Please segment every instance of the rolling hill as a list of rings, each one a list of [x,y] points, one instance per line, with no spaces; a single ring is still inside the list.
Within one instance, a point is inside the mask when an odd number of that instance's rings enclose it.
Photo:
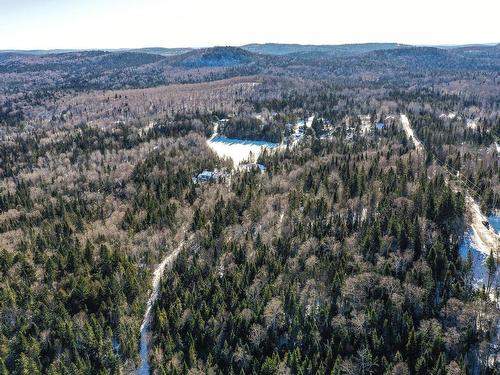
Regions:
[[[267,44],[250,44],[242,46],[241,48],[255,53],[273,55],[303,55],[312,53],[315,54],[324,54],[332,56],[351,56],[374,51],[381,50],[394,49],[406,47],[407,46],[395,43],[375,43],[355,44],[333,45],[313,45],[287,44],[265,43]]]
[[[186,68],[229,67],[244,65],[259,60],[260,56],[238,47],[212,47],[214,48],[199,49],[188,52],[184,54],[178,55],[170,59],[170,63],[174,66]]]

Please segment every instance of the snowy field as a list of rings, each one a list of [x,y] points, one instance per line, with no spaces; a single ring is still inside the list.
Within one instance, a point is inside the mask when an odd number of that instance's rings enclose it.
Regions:
[[[248,140],[232,139],[219,136],[215,136],[207,141],[209,147],[215,151],[219,157],[232,158],[234,167],[238,167],[241,162],[246,161],[255,162],[264,149],[273,149],[278,148],[279,144],[269,142]]]
[[[247,140],[228,138],[218,135],[218,125],[214,123],[214,132],[211,138],[207,140],[208,146],[217,153],[218,156],[224,158],[229,158],[233,160],[233,166],[237,168],[242,162],[256,162],[258,158],[264,149],[275,150],[279,149],[280,147],[284,148],[285,144],[281,144],[263,141]],[[292,144],[293,145],[301,141],[304,135],[305,129],[311,127],[315,116],[309,116],[306,121],[300,120],[294,127],[293,139]]]

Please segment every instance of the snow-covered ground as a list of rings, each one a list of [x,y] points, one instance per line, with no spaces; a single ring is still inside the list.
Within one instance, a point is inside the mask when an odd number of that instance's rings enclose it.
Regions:
[[[159,295],[159,290],[161,278],[167,266],[170,267],[177,257],[183,247],[184,241],[181,241],[175,249],[167,256],[163,260],[156,268],[153,274],[152,291],[148,300],[146,309],[140,331],[140,353],[141,363],[136,374],[141,375],[149,375],[150,373],[149,357],[148,353],[151,333],[150,328],[152,316],[152,309]]]
[[[467,258],[469,253],[471,254],[473,266],[472,268],[474,287],[480,289],[487,284],[489,276],[488,273],[486,263],[488,256],[484,251],[478,249],[473,240],[474,232],[472,227],[465,235],[459,248],[460,256]],[[500,234],[500,216],[489,216],[488,221],[491,228],[495,231],[497,236]],[[497,319],[496,330],[495,336],[491,341],[490,345],[494,348],[497,348],[500,343],[500,314]],[[491,288],[494,290],[500,287],[500,269],[497,268],[495,275],[493,277]],[[499,362],[500,356],[491,353],[488,359],[488,363],[492,365]],[[495,301],[495,293],[490,291],[490,297]],[[500,302],[496,300],[497,308],[500,308]]]
[[[476,287],[481,288],[483,284],[487,284],[488,275],[485,264],[486,260],[489,255],[484,252],[479,250],[475,244],[473,238],[473,232],[471,228],[465,235],[460,245],[459,252],[462,257],[467,258],[469,251],[471,252],[473,263],[473,276]],[[498,233],[500,232],[500,216],[490,216],[488,219],[491,227]],[[492,288],[500,287],[500,269],[497,271],[492,284]]]
[[[473,198],[467,195],[466,198],[467,209],[470,217],[470,223],[471,231],[470,235],[473,246],[487,256],[489,255],[491,250],[497,252],[496,257],[500,256],[499,251],[500,253],[500,235],[496,233],[493,227],[495,225],[490,225],[489,228],[484,225],[484,223],[488,222],[488,218],[481,213],[479,206],[473,199]]]
[[[210,137],[209,141],[216,137],[217,135],[218,137],[218,131],[219,125],[218,123],[214,123],[214,127],[212,136]]]
[[[219,157],[231,158],[235,167],[238,167],[241,162],[246,161],[255,162],[264,149],[273,149],[278,148],[279,144],[269,142],[248,140],[232,139],[219,136],[211,137],[207,142],[209,147],[215,151]]]
[[[255,162],[263,151],[264,149],[275,150],[286,147],[284,143],[281,144],[263,141],[234,139],[223,137],[218,134],[218,125],[214,123],[214,133],[207,141],[208,146],[217,153],[218,157],[228,158],[232,159],[234,167],[238,168],[241,163],[246,161]],[[311,127],[315,116],[309,116],[306,121],[301,120],[293,127],[292,140],[292,146],[300,142],[304,135],[305,129]]]
[[[474,130],[476,130],[478,126],[476,120],[471,119],[467,119],[466,122],[467,129],[468,128]]]
[[[447,113],[449,114],[444,114],[444,113],[439,116],[441,118],[446,118],[451,120],[455,118],[457,115],[455,113],[451,112]]]
[[[412,139],[417,151],[419,151],[423,150],[423,147],[420,141],[415,136],[412,128],[411,128],[409,120],[407,116],[403,114],[401,114],[401,122],[404,130],[408,138]]]
[[[218,135],[218,124],[215,122],[213,135],[206,141],[208,145],[219,157],[232,159],[234,168],[238,168],[241,163],[245,161],[255,162],[264,149],[275,149],[280,145],[276,143],[262,141],[244,140],[228,138]]]
[[[314,115],[312,116],[310,116],[307,120],[305,124],[306,127],[309,128],[311,127],[315,117]]]
[[[370,132],[371,128],[371,119],[369,115],[360,115],[359,117],[361,121],[361,132],[362,134],[366,134]]]
[[[307,128],[313,127],[312,126],[312,124],[314,120],[315,116],[310,116],[304,123],[304,120],[299,120],[292,128],[293,131],[291,135],[291,146],[295,146],[296,145],[302,141],[305,134],[306,127]]]

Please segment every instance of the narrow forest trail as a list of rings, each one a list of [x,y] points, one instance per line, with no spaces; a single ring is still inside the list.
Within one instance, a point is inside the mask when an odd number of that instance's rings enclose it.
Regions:
[[[464,188],[464,192],[466,199],[466,206],[468,223],[471,229],[471,239],[475,248],[488,256],[492,250],[497,258],[500,258],[500,235],[496,233],[491,226],[488,227],[483,224],[488,222],[486,216],[482,214],[479,206],[468,191]],[[408,138],[412,139],[418,152],[426,151],[422,143],[415,135],[407,116],[401,113],[401,120],[402,126]],[[458,178],[446,168],[445,169],[453,179]]]
[[[151,324],[153,307],[158,299],[161,279],[164,272],[167,267],[171,267],[182,249],[185,242],[183,239],[174,250],[166,256],[153,272],[152,289],[147,305],[140,331],[140,354],[141,363],[137,371],[138,375],[150,375],[149,352],[149,347],[151,336],[150,328]]]

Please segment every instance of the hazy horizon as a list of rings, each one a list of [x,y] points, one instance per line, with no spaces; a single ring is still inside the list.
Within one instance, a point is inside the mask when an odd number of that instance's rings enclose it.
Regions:
[[[329,45],[390,42],[403,44],[444,46],[476,44],[497,44],[500,40],[500,28],[496,27],[500,5],[484,0],[475,1],[474,6],[461,6],[450,0],[439,2],[428,0],[403,4],[395,0],[382,0],[376,3],[363,0],[355,0],[348,3],[313,0],[306,3],[297,0],[267,2],[263,0],[238,4],[229,0],[218,0],[211,2],[196,0],[187,0],[180,2],[153,0],[136,1],[132,0],[87,0],[19,0],[15,2],[0,0],[0,35],[0,50],[107,49],[161,48],[197,48],[224,45],[239,46],[252,43],[260,43]]]
[[[352,43],[330,44],[315,44],[309,43],[305,44],[297,43],[261,42],[263,43],[249,43],[242,45],[211,45],[195,47],[189,46],[178,47],[160,46],[129,47],[113,48],[114,47],[108,48],[104,47],[98,48],[70,48],[30,49],[0,49],[0,52],[35,52],[39,51],[43,52],[45,51],[49,52],[54,51],[95,51],[100,50],[105,51],[109,51],[157,49],[197,49],[223,47],[232,47],[239,48],[251,45],[291,45],[314,46],[332,46],[355,45],[382,44],[397,44],[418,47],[428,47],[447,48],[473,46],[495,46],[499,44],[499,42],[483,43],[479,42],[475,43],[457,44],[424,44],[416,45],[394,42],[368,42]]]

